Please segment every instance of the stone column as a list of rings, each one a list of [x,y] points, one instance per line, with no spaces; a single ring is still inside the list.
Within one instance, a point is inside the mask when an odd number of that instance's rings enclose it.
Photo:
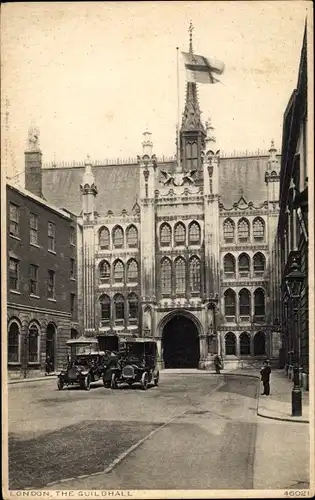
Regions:
[[[203,369],[205,368],[205,364],[207,349],[207,344],[206,346],[207,339],[206,335],[199,335],[199,336],[200,356],[198,369]]]

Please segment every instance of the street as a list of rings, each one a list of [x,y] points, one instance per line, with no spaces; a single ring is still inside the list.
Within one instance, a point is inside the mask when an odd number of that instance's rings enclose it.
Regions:
[[[298,464],[293,473],[287,462],[282,472],[276,450],[278,440],[303,440],[307,459],[307,427],[300,425],[299,434],[288,424],[261,419],[256,415],[258,385],[255,378],[234,375],[192,374],[162,372],[159,386],[143,391],[137,387],[114,390],[103,388],[102,384],[95,384],[88,393],[76,387],[58,391],[55,378],[49,380],[9,386],[9,489],[93,489],[213,489],[290,488],[296,483],[307,482],[307,463]],[[272,453],[278,462],[276,475],[273,474]]]

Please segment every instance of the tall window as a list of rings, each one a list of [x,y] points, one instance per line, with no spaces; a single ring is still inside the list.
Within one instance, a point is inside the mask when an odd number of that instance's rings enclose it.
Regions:
[[[249,223],[247,219],[241,219],[238,224],[238,237],[239,241],[244,242],[248,241],[249,239]]]
[[[171,246],[171,227],[166,223],[165,223],[161,225],[160,232],[160,240],[161,246]]]
[[[71,279],[75,279],[76,275],[75,264],[75,260],[74,258],[70,258],[70,277]]]
[[[29,290],[31,295],[38,295],[38,266],[34,265],[30,265],[29,271],[30,277]]]
[[[114,304],[115,316],[115,320],[121,322],[124,320],[124,298],[122,295],[118,294],[114,297]]]
[[[18,291],[19,287],[19,260],[10,257],[9,262],[9,286],[10,290],[14,290]]]
[[[179,257],[175,262],[175,283],[176,293],[179,294],[184,294],[186,291],[186,264],[185,260],[181,257]]]
[[[230,219],[228,219],[224,221],[223,226],[223,230],[224,240],[227,241],[233,241],[234,239],[235,230],[235,226],[234,222]]]
[[[69,240],[71,245],[75,245],[76,234],[75,233],[75,229],[74,227],[70,227],[69,236]]]
[[[48,222],[48,250],[55,252],[55,246],[56,248],[55,241],[55,224],[51,222]]]
[[[200,259],[197,257],[193,257],[190,259],[189,266],[189,273],[190,289],[192,293],[200,293],[201,285],[201,272]]]
[[[30,243],[34,245],[38,245],[38,217],[36,214],[30,213]]]
[[[254,240],[262,240],[264,239],[265,225],[264,220],[260,218],[256,218],[253,222],[253,234]]]
[[[250,337],[246,332],[242,332],[240,336],[240,354],[243,355],[250,355]]]
[[[175,245],[184,245],[185,243],[186,233],[186,229],[184,224],[180,222],[178,223],[177,223],[174,229],[174,233]]]
[[[129,261],[127,265],[127,281],[130,282],[137,282],[138,280],[138,266],[137,262],[133,259]]]
[[[19,236],[19,208],[16,204],[10,203],[9,208],[9,231],[10,235],[17,237]]]
[[[128,314],[129,320],[137,320],[138,318],[138,298],[136,294],[134,293],[130,293],[128,296]]]
[[[161,263],[161,293],[165,295],[170,295],[172,290],[171,284],[172,276],[172,265],[170,260],[166,258],[164,258]]]
[[[14,363],[19,361],[19,355],[20,351],[19,347],[20,335],[19,327],[17,323],[13,321],[10,325],[8,333],[8,360],[9,364],[10,362]]]
[[[225,314],[225,316],[235,316],[236,314],[236,298],[235,293],[232,289],[228,289],[224,294]]]
[[[109,296],[105,295],[102,295],[99,299],[100,304],[101,316],[101,321],[102,327],[110,322],[111,313],[110,315],[110,300]]]
[[[239,257],[238,264],[239,272],[240,276],[247,276],[249,275],[250,267],[250,260],[248,255],[246,254],[241,254]]]
[[[250,293],[247,289],[242,289],[239,293],[239,312],[240,316],[246,317],[250,316],[250,302],[251,298]]]
[[[225,337],[225,354],[228,355],[236,355],[236,338],[233,332],[228,332]]]
[[[52,270],[48,270],[48,279],[47,294],[48,298],[55,298],[55,272]]]
[[[29,327],[29,334],[28,355],[28,361],[31,362],[39,362],[39,332],[38,327],[34,324]]]
[[[113,232],[113,244],[115,248],[119,248],[123,246],[124,242],[124,237],[122,228],[119,226],[115,228]]]
[[[76,319],[76,295],[73,293],[71,293],[70,296],[70,307],[71,319],[74,320]]]
[[[259,252],[255,254],[253,260],[254,274],[257,275],[261,275],[264,273],[265,269],[265,259],[264,255]]]
[[[109,283],[110,279],[110,264],[106,261],[102,261],[99,265],[99,273],[100,281],[103,283]]]
[[[110,244],[110,235],[109,231],[106,227],[102,227],[99,231],[99,246],[102,248],[109,248]]]
[[[114,262],[114,281],[117,282],[123,282],[124,280],[124,265],[122,261],[118,260]]]
[[[224,274],[228,277],[235,277],[235,259],[233,255],[231,254],[226,254],[224,257]]]
[[[187,168],[188,170],[197,169],[198,167],[198,153],[197,142],[193,141],[194,142],[187,142],[186,145],[186,162]]]
[[[254,310],[255,318],[258,319],[262,319],[265,315],[265,295],[263,290],[261,289],[256,289],[254,293],[254,304],[255,312]]]
[[[132,225],[127,230],[127,243],[128,247],[137,247],[138,243],[138,232],[136,227]]]
[[[190,224],[189,229],[189,245],[196,245],[200,244],[201,238],[201,232],[199,224],[196,222],[194,221]]]

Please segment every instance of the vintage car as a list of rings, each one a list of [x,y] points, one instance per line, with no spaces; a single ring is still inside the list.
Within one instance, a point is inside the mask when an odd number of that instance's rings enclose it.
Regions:
[[[105,353],[105,366],[103,376],[103,381],[104,387],[110,388],[111,386],[112,373],[118,369],[120,365],[119,361],[121,358],[121,353],[124,349],[124,344],[120,341],[118,336],[114,335],[100,335],[97,337],[100,347]]]
[[[112,368],[111,385],[111,389],[116,389],[121,384],[127,384],[130,386],[135,383],[140,383],[143,390],[147,389],[148,385],[152,383],[157,386],[159,382],[159,371],[157,365],[157,343],[151,339],[141,338],[134,338],[125,341],[124,346],[124,350],[122,353],[122,349],[118,359],[117,366]]]
[[[102,379],[106,365],[105,362],[105,353],[99,350],[98,339],[81,337],[80,338],[68,340],[66,344],[69,351],[68,356],[68,362],[64,370],[62,370],[58,376],[57,385],[59,390],[62,390],[65,385],[77,385],[86,390],[90,390],[91,383]]]

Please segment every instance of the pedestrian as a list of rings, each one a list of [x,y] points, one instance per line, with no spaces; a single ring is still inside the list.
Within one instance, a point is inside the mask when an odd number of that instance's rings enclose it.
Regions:
[[[270,378],[271,370],[268,359],[267,361],[266,359],[263,363],[262,369],[260,371],[261,376],[261,380],[263,384],[263,388],[264,388],[262,395],[270,395]]]

